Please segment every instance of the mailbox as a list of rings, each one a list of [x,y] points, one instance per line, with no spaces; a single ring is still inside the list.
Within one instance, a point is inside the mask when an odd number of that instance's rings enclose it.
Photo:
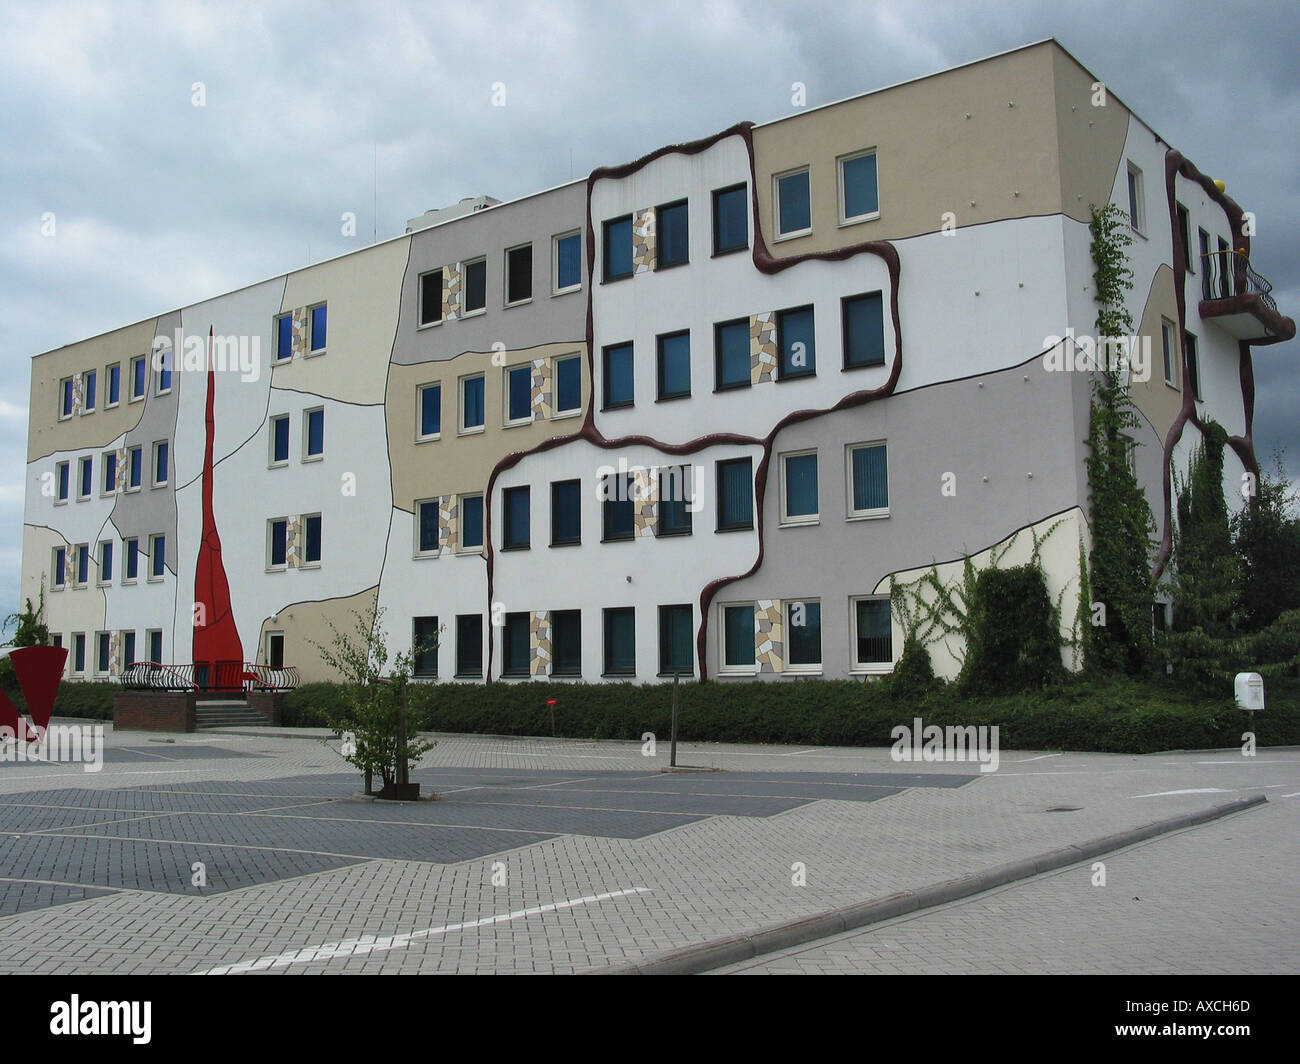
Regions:
[[[1235,679],[1235,695],[1237,704],[1241,709],[1252,712],[1261,711],[1265,708],[1263,678],[1257,673],[1237,673]]]

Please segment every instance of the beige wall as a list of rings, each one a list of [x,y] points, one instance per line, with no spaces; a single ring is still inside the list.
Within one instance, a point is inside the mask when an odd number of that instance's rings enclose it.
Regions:
[[[290,274],[287,278],[281,312],[326,302],[327,306],[327,344],[325,353],[273,367],[273,387],[295,389],[346,402],[373,404],[384,402],[384,383],[398,322],[403,277],[410,248],[410,240],[395,240]],[[272,321],[265,324],[274,344],[275,332]]]
[[[894,240],[940,230],[949,211],[959,226],[1062,212],[1087,222],[1089,204],[1107,202],[1127,131],[1128,111],[1113,98],[1101,109],[1091,106],[1093,78],[1054,42],[1045,43],[756,128],[754,132],[757,195],[762,227],[771,253],[779,258],[873,240]],[[875,220],[840,227],[837,160],[840,156],[876,147],[881,216]],[[774,244],[772,175],[809,166],[813,234]]]
[[[1160,440],[1164,439],[1181,409],[1182,360],[1176,330],[1174,337],[1175,387],[1170,387],[1164,380],[1161,326],[1162,318],[1178,323],[1174,272],[1169,266],[1161,264],[1153,277],[1138,330],[1138,335],[1150,338],[1152,363],[1150,378],[1144,382],[1132,381],[1129,393],[1134,404],[1151,423]]]
[[[130,382],[130,358],[150,353],[158,319],[150,319],[126,327],[40,355],[33,359],[29,407],[28,462],[62,451],[104,447],[137,424],[143,413],[145,401],[128,401]],[[96,410],[91,414],[75,415],[67,421],[59,421],[61,379],[91,370],[98,370]],[[121,401],[115,409],[105,409],[107,392],[106,367],[116,363],[122,366]]]
[[[581,353],[582,411],[590,401],[590,384],[585,344],[553,343],[504,353],[504,365],[493,365],[493,352],[469,352],[452,359],[389,368],[387,391],[387,427],[394,507],[411,512],[415,499],[485,490],[492,468],[508,453],[530,449],[550,437],[575,434],[582,427],[582,415],[535,421],[530,425],[504,428],[505,369],[534,360]],[[481,372],[485,375],[485,431],[459,436],[459,378]],[[416,443],[416,411],[419,386],[440,381],[442,386],[442,431],[440,440]]]
[[[285,637],[284,661],[297,667],[303,682],[337,681],[340,675],[321,661],[319,652],[313,644],[330,647],[335,637],[331,623],[338,632],[350,635],[354,633],[357,625],[355,614],[359,612],[365,614],[376,606],[378,587],[373,587],[349,597],[289,604],[280,610],[274,623],[268,618],[262,622],[255,655],[245,654],[259,663],[265,663],[266,634],[271,631],[282,631]]]

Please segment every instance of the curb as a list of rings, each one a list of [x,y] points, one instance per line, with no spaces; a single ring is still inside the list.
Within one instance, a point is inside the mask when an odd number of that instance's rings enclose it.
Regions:
[[[1259,794],[1147,824],[969,874],[912,891],[903,891],[763,929],[751,934],[726,937],[667,952],[638,963],[591,969],[582,975],[662,975],[699,974],[765,954],[807,943],[918,911],[964,899],[1013,882],[1089,860],[1174,831],[1202,824],[1267,803],[1266,795]]]

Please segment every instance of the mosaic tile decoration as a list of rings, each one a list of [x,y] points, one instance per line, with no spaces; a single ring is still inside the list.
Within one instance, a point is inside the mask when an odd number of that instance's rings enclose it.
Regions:
[[[552,634],[548,611],[537,611],[530,614],[530,674],[534,676],[544,676],[549,673],[552,660]]]
[[[761,600],[756,601],[755,616],[755,657],[760,673],[780,673],[784,671],[783,608],[782,600]]]
[[[769,382],[774,379],[777,363],[777,347],[775,317],[775,312],[764,312],[750,317],[751,359],[751,384]]]
[[[633,220],[633,257],[634,275],[654,270],[656,262],[656,213],[653,207],[635,213]]]

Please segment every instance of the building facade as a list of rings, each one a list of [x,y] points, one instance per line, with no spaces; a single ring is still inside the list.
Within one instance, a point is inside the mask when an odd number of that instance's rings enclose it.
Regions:
[[[890,605],[891,588],[931,569],[955,578],[968,555],[979,565],[1040,559],[1065,625],[1076,615],[1080,549],[1089,547],[1085,440],[1093,375],[1085,358],[1096,315],[1089,228],[1091,205],[1119,204],[1134,230],[1128,308],[1137,326],[1127,378],[1143,422],[1134,460],[1163,536],[1157,567],[1169,557],[1171,470],[1184,470],[1204,419],[1214,417],[1233,437],[1224,488],[1239,503],[1243,473],[1258,472],[1251,439],[1251,350],[1295,335],[1247,264],[1252,220],[1217,185],[1159,137],[1053,40],[762,125],[743,124],[506,204],[486,197],[414,220],[406,235],[35,357],[32,374],[22,593],[45,598],[48,627],[69,650],[70,678],[111,678],[131,661],[294,663],[304,679],[329,678],[316,648],[377,604],[393,652],[419,643],[417,673],[446,680],[868,677],[890,671],[902,650],[903,620]],[[937,672],[955,674],[961,649],[942,639],[931,647]]]

